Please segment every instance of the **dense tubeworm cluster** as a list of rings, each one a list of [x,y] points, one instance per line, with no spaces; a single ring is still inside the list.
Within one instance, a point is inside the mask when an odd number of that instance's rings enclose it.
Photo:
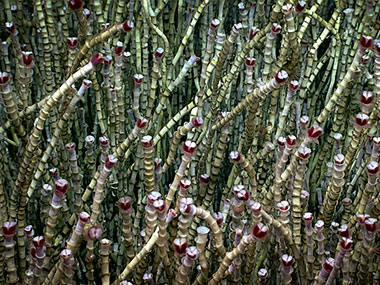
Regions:
[[[350,284],[378,284],[380,280],[380,237],[378,233],[380,210],[379,156],[380,130],[380,1],[368,0],[288,0],[244,0],[240,2],[221,0],[2,0],[0,15],[0,222],[0,284]]]

